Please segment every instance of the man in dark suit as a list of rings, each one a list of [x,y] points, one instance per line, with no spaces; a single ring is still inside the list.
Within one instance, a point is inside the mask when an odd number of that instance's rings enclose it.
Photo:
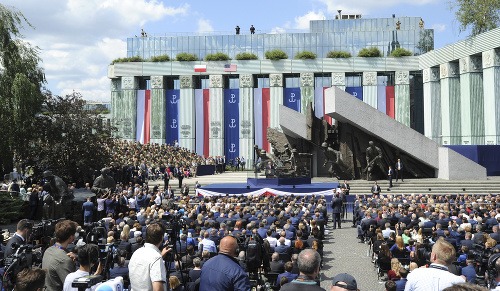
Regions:
[[[401,181],[404,182],[403,175],[403,164],[399,158],[398,159],[395,166],[396,174],[396,182],[398,182],[398,179],[401,178]]]
[[[340,216],[342,208],[342,198],[340,198],[340,194],[338,193],[336,193],[334,198],[332,200],[332,204],[333,224],[333,229],[337,229],[336,228],[338,224],[338,228],[341,228],[341,218]]]
[[[492,232],[493,231],[490,235],[490,237],[496,240],[498,244],[500,241],[500,236],[499,227],[498,225],[494,225],[492,228]]]
[[[6,258],[14,253],[17,248],[27,243],[26,241],[28,237],[33,225],[30,221],[26,219],[23,219],[18,222],[16,229],[16,232],[12,238],[10,238],[6,246],[5,247],[4,254],[4,258]]]
[[[169,199],[173,199],[174,197],[174,191],[171,187],[170,185],[166,191],[166,198]]]
[[[381,193],[381,189],[379,185],[378,186],[377,181],[375,181],[373,187],[372,185],[371,191],[372,195],[379,195]]]
[[[184,196],[188,196],[189,194],[189,187],[185,182],[181,191],[182,195]]]
[[[276,252],[275,251],[272,255],[270,264],[270,268],[271,272],[276,273],[283,273],[284,271],[284,264],[283,262],[279,260],[279,254]]]
[[[393,178],[393,171],[391,166],[389,166],[387,174],[388,176],[389,184],[389,188],[392,188],[393,186],[392,180]]]
[[[465,246],[469,248],[467,249],[471,249],[474,243],[472,240],[472,234],[470,232],[466,232],[465,235],[465,239],[460,241],[460,246]]]
[[[289,246],[285,245],[285,239],[284,237],[280,237],[280,239],[279,239],[276,247],[275,248],[275,252],[279,254],[288,254],[288,256],[291,252],[291,250]]]

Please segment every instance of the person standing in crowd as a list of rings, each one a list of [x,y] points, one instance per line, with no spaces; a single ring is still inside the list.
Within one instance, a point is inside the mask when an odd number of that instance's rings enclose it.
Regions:
[[[252,24],[250,28],[250,33],[253,34],[255,34],[255,28]]]
[[[91,201],[91,197],[88,197],[86,203],[85,201],[82,205],[82,207],[84,218],[84,224],[87,225],[91,224],[92,222],[93,213],[94,209],[94,205]]]
[[[250,290],[250,283],[248,275],[235,258],[238,256],[238,244],[236,238],[230,236],[226,236],[220,241],[219,254],[205,262],[202,267],[200,279],[200,286],[199,291],[227,290],[244,291]]]
[[[129,269],[130,289],[136,291],[151,291],[161,291],[165,290],[167,281],[165,264],[163,258],[171,249],[164,248],[161,252],[160,249],[163,243],[163,239],[165,231],[165,227],[159,223],[153,223],[148,226],[146,232],[146,238],[144,247],[137,249],[132,256],[129,263]]]
[[[46,290],[53,291],[58,291],[63,290],[63,284],[67,275],[75,271],[76,269],[74,261],[76,257],[73,253],[69,253],[67,250],[68,245],[74,241],[77,228],[77,224],[70,220],[61,220],[55,226],[55,233],[56,243],[52,246],[46,249],[42,261],[42,268],[47,270],[47,274],[45,282]]]
[[[338,224],[338,227],[340,230],[341,226],[341,219],[340,215],[342,210],[342,198],[340,197],[340,193],[337,192],[332,200],[332,205],[333,225],[333,229],[336,229]]]
[[[398,182],[399,177],[403,183],[404,182],[403,175],[403,171],[404,169],[403,164],[400,159],[401,158],[398,158],[395,166],[396,174],[396,182]]]
[[[34,187],[30,188],[28,188],[28,193],[30,193],[29,197],[30,213],[30,220],[34,220],[36,218],[38,209],[39,203],[40,200],[38,187],[35,184]]]
[[[13,237],[9,239],[9,240],[4,250],[4,258],[6,258],[15,253],[14,245],[17,245],[16,249],[21,246],[27,243],[27,240],[31,231],[33,225],[30,221],[26,219],[21,219],[17,224],[16,231]]]
[[[78,248],[77,256],[78,256],[79,269],[74,272],[67,275],[64,281],[63,291],[78,291],[78,288],[71,287],[74,280],[82,277],[90,275],[90,271],[94,265],[98,264],[97,270],[93,275],[100,275],[103,270],[103,266],[101,262],[99,262],[99,253],[98,246],[94,244],[87,244]],[[89,289],[92,291],[96,289],[98,285],[96,285]]]
[[[391,166],[389,166],[387,174],[389,182],[389,188],[392,188],[393,186],[392,180],[393,178],[393,171]]]
[[[42,269],[24,269],[17,274],[16,278],[16,282],[15,286],[14,291],[40,291],[45,290],[46,270]]]
[[[294,280],[282,286],[281,291],[297,291],[301,290],[316,291],[324,291],[326,290],[317,285],[317,279],[320,269],[321,259],[320,254],[316,251],[312,249],[306,249],[301,251],[298,257],[298,266],[300,273],[298,277]]]
[[[184,182],[182,189],[181,193],[183,194],[181,195],[185,197],[189,195],[189,186],[185,183]]]
[[[338,291],[353,290],[357,290],[357,284],[356,279],[351,275],[346,273],[342,273],[335,276],[332,281],[332,285],[330,291]]]
[[[373,196],[379,195],[381,192],[381,188],[378,184],[376,180],[374,183],[374,184],[371,189],[371,192]]]
[[[451,244],[442,238],[440,238],[433,246],[430,258],[431,264],[428,268],[420,268],[416,269],[409,274],[407,278],[407,282],[405,288],[406,291],[441,290],[452,285],[465,282],[464,278],[451,273],[448,268],[456,258],[455,248]]]

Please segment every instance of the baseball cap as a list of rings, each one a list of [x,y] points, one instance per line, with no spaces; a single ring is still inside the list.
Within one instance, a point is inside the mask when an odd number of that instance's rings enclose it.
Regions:
[[[357,290],[357,283],[354,277],[353,276],[346,273],[342,273],[337,275],[333,278],[332,285],[336,286],[341,287],[348,290]],[[344,283],[339,283],[339,282],[343,282]]]

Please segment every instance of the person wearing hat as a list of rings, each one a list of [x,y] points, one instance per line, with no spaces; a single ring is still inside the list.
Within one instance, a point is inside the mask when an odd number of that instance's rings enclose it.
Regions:
[[[330,291],[337,291],[354,290],[358,290],[357,285],[356,279],[351,275],[346,273],[342,273],[335,276],[332,281],[332,285]]]

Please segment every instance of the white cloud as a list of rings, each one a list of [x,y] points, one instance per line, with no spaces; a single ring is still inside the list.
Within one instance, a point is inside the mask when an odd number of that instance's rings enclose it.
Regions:
[[[202,18],[201,17],[198,21],[198,25],[197,32],[202,33],[213,32],[214,30],[214,29],[210,21],[206,19]]]
[[[286,28],[282,27],[274,27],[274,29],[273,27],[269,33],[272,34],[277,34],[286,33]]]
[[[107,76],[107,66],[113,59],[126,56],[126,38],[140,33],[140,29],[144,27],[147,23],[162,20],[167,16],[171,18],[186,16],[190,11],[190,5],[177,2],[171,6],[165,6],[164,1],[154,0],[40,0],[3,0],[3,5],[15,7],[21,12],[36,29],[30,29],[26,24],[23,33],[31,44],[40,47],[40,55],[43,61],[41,65],[45,70],[48,86],[55,94],[65,95],[74,91],[81,92],[85,99],[98,100],[109,100],[109,80]]]
[[[298,29],[308,29],[311,20],[321,20],[325,19],[325,15],[322,11],[314,12],[316,11],[311,11],[306,14],[302,16],[296,17],[295,18],[295,28]]]
[[[437,32],[441,32],[445,31],[447,27],[445,26],[447,25],[443,24],[437,23],[432,25],[432,29],[433,29]]]

